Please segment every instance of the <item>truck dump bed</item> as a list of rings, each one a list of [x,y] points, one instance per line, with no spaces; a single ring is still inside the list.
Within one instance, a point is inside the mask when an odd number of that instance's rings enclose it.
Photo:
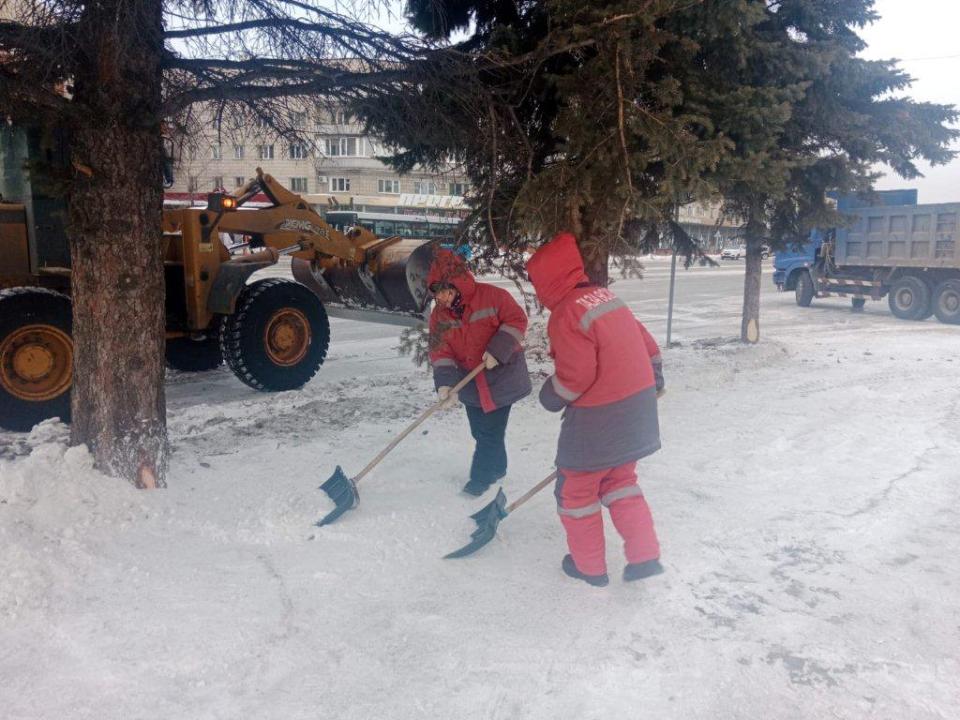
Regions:
[[[941,268],[960,269],[960,254],[957,250],[957,233],[960,216],[960,203],[945,204],[909,205],[859,208],[849,213],[856,216],[856,222],[848,228],[837,230],[835,261],[838,266]]]

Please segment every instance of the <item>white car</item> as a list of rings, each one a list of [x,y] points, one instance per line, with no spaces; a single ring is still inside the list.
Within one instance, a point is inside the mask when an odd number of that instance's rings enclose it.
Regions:
[[[734,247],[727,247],[722,250],[721,255],[721,260],[728,260],[726,259],[738,260],[746,256],[746,248],[743,246],[736,246]]]
[[[737,246],[735,247],[724,248],[721,253],[721,260],[728,259],[738,260],[746,257],[747,251],[745,246]],[[761,259],[764,260],[768,258],[770,254],[770,248],[766,245],[761,246]]]

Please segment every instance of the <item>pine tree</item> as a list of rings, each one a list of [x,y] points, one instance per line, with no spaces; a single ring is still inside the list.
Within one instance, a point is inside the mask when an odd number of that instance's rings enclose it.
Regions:
[[[826,3],[819,0],[725,0],[630,2],[547,0],[519,3],[490,0],[409,0],[409,18],[424,34],[437,39],[471,26],[474,32],[450,54],[426,61],[416,84],[368,96],[357,109],[373,129],[402,151],[393,161],[401,171],[420,163],[439,165],[451,156],[463,162],[475,185],[477,240],[489,246],[520,248],[543,241],[561,227],[577,233],[593,280],[605,283],[608,253],[635,249],[670,231],[684,239],[672,217],[677,203],[722,196],[725,213],[741,221],[748,251],[741,336],[747,343],[759,340],[761,245],[780,247],[803,238],[813,225],[839,222],[826,201],[826,191],[857,192],[871,188],[874,164],[884,163],[905,177],[915,177],[918,157],[936,163],[949,161],[954,109],[899,97],[910,81],[892,62],[869,62],[856,57],[864,45],[856,31],[875,18],[872,0]]]
[[[493,251],[506,248],[519,251],[565,228],[577,234],[592,280],[606,284],[609,254],[635,251],[658,237],[657,227],[680,228],[671,221],[678,200],[705,197],[711,190],[703,180],[726,152],[728,142],[711,131],[707,119],[682,107],[682,89],[671,75],[660,70],[665,47],[692,58],[693,48],[665,25],[665,19],[687,4],[676,0],[649,2],[577,2],[561,0],[521,3],[414,0],[409,3],[410,19],[430,37],[445,37],[474,17],[473,34],[451,52],[426,61],[415,84],[366,96],[356,108],[372,130],[400,152],[390,160],[401,172],[420,164],[440,166],[451,157],[463,163],[474,184],[476,239]]]
[[[788,0],[772,5],[762,0],[708,0],[673,19],[698,47],[696,64],[669,63],[685,88],[685,103],[710,116],[714,129],[731,140],[731,148],[707,179],[725,199],[724,211],[742,221],[747,250],[741,341],[759,341],[761,249],[765,243],[777,250],[803,240],[814,226],[832,226],[843,221],[827,202],[827,191],[844,194],[868,192],[875,180],[874,167],[883,163],[905,178],[917,177],[916,159],[942,164],[954,156],[948,148],[956,133],[946,125],[957,117],[952,107],[916,102],[899,95],[911,82],[892,62],[870,62],[856,56],[865,46],[857,31],[875,19],[872,0],[826,3],[815,0]]]

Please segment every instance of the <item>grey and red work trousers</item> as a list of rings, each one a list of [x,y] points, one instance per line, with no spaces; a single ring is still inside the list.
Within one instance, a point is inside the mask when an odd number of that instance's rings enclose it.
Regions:
[[[559,468],[555,491],[560,518],[566,532],[569,551],[578,570],[587,575],[601,575],[606,573],[605,546],[602,506],[608,507],[614,525],[624,542],[624,550],[628,563],[640,563],[659,558],[660,548],[649,507],[637,482],[636,461],[619,466],[595,471],[581,471]]]

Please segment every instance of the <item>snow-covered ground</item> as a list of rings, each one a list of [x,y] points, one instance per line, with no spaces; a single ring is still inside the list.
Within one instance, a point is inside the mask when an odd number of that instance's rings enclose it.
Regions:
[[[675,332],[684,344],[665,352],[668,393],[660,403],[664,450],[640,463],[641,479],[660,532],[667,574],[627,586],[618,581],[622,560],[616,535],[607,528],[611,586],[598,590],[565,578],[559,568],[565,541],[547,490],[503,521],[498,538],[470,559],[440,559],[470,537],[469,515],[483,503],[459,494],[468,465],[469,435],[462,411],[430,420],[361,485],[362,505],[329,528],[312,527],[331,504],[316,487],[339,465],[354,474],[432,399],[428,374],[396,355],[397,329],[335,321],[330,360],[303,391],[263,396],[238,383],[226,370],[169,377],[168,390],[172,460],[168,490],[144,493],[94,471],[84,448],[67,449],[65,427],[49,422],[29,435],[0,434],[0,716],[6,719],[316,720],[674,718],[950,718],[960,718],[960,327],[897,321],[878,303],[856,316],[837,301],[802,310],[764,285],[764,342],[751,348],[699,340],[737,335],[741,265],[682,275]],[[517,406],[507,435],[512,463],[504,491],[514,499],[550,471],[559,419],[542,411],[531,397]],[[653,261],[645,281],[622,280],[614,286],[663,339],[663,261]]]

